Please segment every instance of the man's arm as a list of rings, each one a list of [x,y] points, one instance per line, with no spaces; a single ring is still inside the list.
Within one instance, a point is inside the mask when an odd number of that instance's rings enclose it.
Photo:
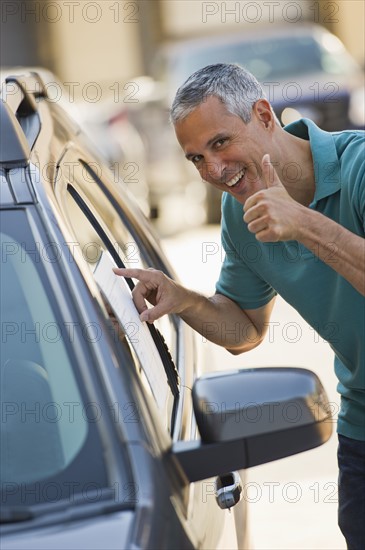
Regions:
[[[125,269],[115,268],[114,273],[139,280],[133,291],[133,299],[138,310],[142,321],[152,322],[166,314],[176,313],[190,326],[213,343],[224,347],[233,354],[239,354],[254,348],[261,343],[266,333],[275,298],[263,307],[253,310],[242,310],[237,304],[227,297],[220,294],[216,294],[209,298],[186,288],[172,280],[160,271],[152,269],[145,270],[139,269]],[[153,305],[152,309],[147,307],[146,301]]]
[[[248,228],[260,242],[272,242],[292,240],[296,240],[305,246],[324,262],[342,276],[361,294],[365,297],[365,240],[324,215],[301,204],[292,199],[280,181],[268,158],[264,156],[262,165],[264,178],[266,178],[267,188],[260,191],[248,198],[244,206],[244,221],[248,224]]]
[[[327,217],[315,211],[305,208],[301,214],[301,218],[300,225],[297,229],[296,239],[310,250],[324,262],[332,268],[348,281],[359,293],[365,296],[365,240],[361,237],[353,233]]]
[[[224,347],[231,353],[235,355],[248,351],[258,346],[263,340],[268,328],[270,317],[275,300],[275,297],[266,305],[257,309],[243,310],[233,301],[224,295],[216,294],[209,299],[194,292],[194,303],[180,314],[181,318],[206,338],[216,344]]]

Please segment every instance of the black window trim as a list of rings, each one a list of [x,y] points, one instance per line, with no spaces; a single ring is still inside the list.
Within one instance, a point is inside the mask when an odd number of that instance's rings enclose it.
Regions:
[[[155,251],[152,244],[149,241],[147,242],[143,239],[139,231],[130,219],[130,213],[124,210],[107,187],[91,167],[83,159],[79,158],[79,161],[95,182],[99,187],[111,204],[118,214],[123,220],[128,230],[139,246],[143,243],[144,248],[147,244],[147,251],[151,261],[156,263],[160,269],[162,269],[168,276],[173,277],[172,275],[165,265],[161,264]],[[178,330],[178,320],[176,315],[172,315],[172,320],[175,326],[176,330]]]
[[[179,387],[179,378],[177,370],[163,337],[159,330],[152,324],[147,324],[149,330],[160,356],[166,373],[167,381],[172,393],[174,400],[172,416],[172,426],[174,426],[180,392]],[[83,198],[80,195],[73,185],[67,183],[67,190],[75,201],[87,219],[101,238],[108,251],[112,256],[117,266],[122,268],[126,267],[109,238]],[[133,280],[129,278],[125,279],[131,291],[135,288]]]

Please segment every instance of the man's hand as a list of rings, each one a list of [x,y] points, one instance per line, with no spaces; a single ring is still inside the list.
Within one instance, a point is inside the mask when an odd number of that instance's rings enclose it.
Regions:
[[[248,224],[248,228],[260,242],[272,242],[292,240],[296,240],[301,243],[322,261],[332,268],[349,282],[361,295],[365,296],[365,241],[363,237],[355,234],[328,217],[312,209],[308,208],[291,198],[270,162],[269,154],[262,158],[263,180],[267,188],[259,191],[247,199],[244,205],[244,221]]]
[[[135,269],[113,268],[114,274],[139,280],[133,291],[133,299],[139,313],[141,321],[153,322],[165,314],[176,313],[191,327],[209,340],[235,354],[241,353],[257,346],[264,339],[275,298],[263,307],[254,310],[244,311],[234,302],[225,296],[218,294],[208,298],[178,284],[160,271],[153,269]],[[154,307],[148,309],[146,301],[150,302]]]
[[[140,315],[140,320],[152,323],[159,318],[166,314],[174,313],[179,314],[186,308],[190,306],[189,301],[189,292],[180,285],[176,283],[162,272],[151,268],[146,270],[140,269],[134,269],[114,268],[113,270],[116,275],[137,279],[138,282],[132,292],[133,300]],[[148,308],[146,301],[147,301],[155,307]]]
[[[298,218],[301,212],[304,207],[294,200],[290,196],[281,182],[275,170],[270,161],[270,157],[266,153],[262,160],[263,181],[266,186],[266,188],[259,191],[247,199],[244,205],[244,214],[243,219],[248,225],[248,230],[256,235],[256,239],[262,242],[271,242],[292,240],[296,240],[298,224]]]

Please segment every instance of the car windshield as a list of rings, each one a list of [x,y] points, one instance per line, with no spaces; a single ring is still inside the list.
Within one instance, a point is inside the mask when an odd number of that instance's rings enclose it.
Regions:
[[[75,317],[69,318],[65,308],[67,301],[65,295],[55,296],[56,284],[47,273],[55,259],[53,247],[43,245],[34,237],[24,211],[2,211],[1,236],[2,265],[0,282],[1,298],[1,324],[2,330],[0,374],[1,380],[1,496],[3,505],[28,505],[67,499],[88,489],[101,489],[108,484],[101,443],[95,419],[96,412],[86,394],[72,347],[79,345]],[[45,269],[46,260],[50,265]]]
[[[352,70],[353,64],[336,37],[327,34],[319,41],[310,35],[270,38],[250,41],[245,39],[215,45],[213,41],[210,46],[197,47],[193,50],[180,50],[178,54],[170,58],[170,69],[177,86],[184,82],[188,76],[200,68],[214,63],[237,63],[243,66],[256,76],[259,81],[268,80],[282,80],[298,75],[304,75],[312,73],[345,74]]]

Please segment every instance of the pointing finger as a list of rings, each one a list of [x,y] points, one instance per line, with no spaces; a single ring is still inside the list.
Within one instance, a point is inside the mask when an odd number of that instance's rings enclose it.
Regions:
[[[113,268],[113,271],[116,275],[139,280],[132,293],[133,300],[137,310],[140,314],[146,310],[147,310],[147,306],[145,300],[148,295],[150,291],[142,280],[145,278],[145,270],[140,269],[128,268]]]
[[[142,280],[144,270],[136,268],[113,268],[113,271],[116,275],[125,277],[130,278],[135,278],[139,280]]]
[[[145,283],[146,285],[150,285],[154,286],[158,285],[161,281],[163,277],[163,273],[161,271],[151,268],[147,269],[133,268],[113,268],[113,272],[117,275],[129,278],[134,278],[141,282]]]

